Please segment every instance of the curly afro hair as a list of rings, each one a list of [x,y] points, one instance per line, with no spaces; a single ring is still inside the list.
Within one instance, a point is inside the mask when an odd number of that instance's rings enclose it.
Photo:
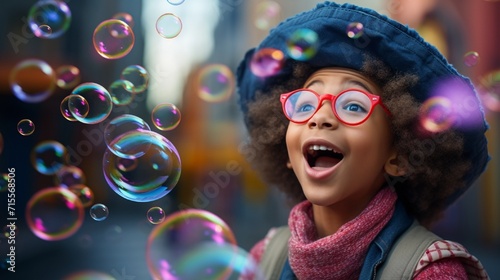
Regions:
[[[462,158],[463,140],[453,129],[437,133],[430,133],[420,128],[419,115],[421,103],[414,99],[408,90],[419,80],[416,75],[395,73],[380,61],[367,57],[360,72],[380,86],[382,100],[393,116],[390,123],[394,138],[394,145],[398,153],[399,164],[405,171],[405,175],[400,177],[386,176],[387,185],[393,186],[406,208],[422,225],[429,226],[439,218],[448,204],[447,198],[458,189],[466,187],[462,176],[470,167],[470,163]],[[277,81],[269,91],[256,93],[255,101],[249,103],[246,118],[250,141],[244,149],[247,159],[261,176],[264,182],[277,187],[286,194],[290,202],[294,204],[306,199],[298,180],[292,170],[286,167],[288,156],[285,138],[288,122],[282,112],[279,95],[301,87],[312,73],[317,70],[303,63],[296,63],[293,67],[292,76],[285,80]]]

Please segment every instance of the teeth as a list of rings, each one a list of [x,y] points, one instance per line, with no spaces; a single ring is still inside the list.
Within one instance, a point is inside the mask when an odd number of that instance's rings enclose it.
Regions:
[[[329,147],[322,145],[311,145],[310,147],[309,145],[309,150],[312,150],[317,151],[321,150],[325,151],[326,150],[336,152],[336,151]]]

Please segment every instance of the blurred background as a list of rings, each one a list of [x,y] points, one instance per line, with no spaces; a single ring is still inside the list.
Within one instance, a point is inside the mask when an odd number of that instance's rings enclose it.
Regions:
[[[235,93],[233,75],[246,50],[257,45],[278,22],[301,11],[312,8],[320,1],[280,0],[238,0],[134,1],[130,0],[42,2],[30,1],[4,1],[0,16],[0,159],[0,229],[0,279],[82,279],[77,277],[94,272],[92,279],[152,279],[146,260],[147,248],[156,244],[155,225],[150,220],[159,217],[147,214],[152,207],[161,207],[165,216],[190,208],[206,211],[222,219],[231,232],[221,233],[222,237],[235,242],[246,252],[273,227],[286,224],[289,208],[282,194],[263,184],[245,160],[244,149],[246,134]],[[484,104],[490,128],[487,135],[492,158],[486,171],[469,191],[447,211],[433,230],[444,238],[459,242],[480,259],[493,279],[500,277],[500,175],[498,161],[500,94],[500,38],[498,34],[500,1],[442,0],[361,0],[349,2],[374,9],[416,29],[430,42],[436,46],[460,72],[470,77],[477,87],[488,90]],[[112,173],[105,163],[114,157],[108,153],[104,133],[110,121],[124,114],[138,116],[157,134],[161,135],[174,147],[166,150],[167,156],[176,157],[176,152],[182,162],[180,180],[165,191],[170,193],[155,200],[139,202],[141,193],[128,199],[114,192],[106,178]],[[83,214],[66,205],[74,217],[73,226],[41,238],[30,230],[27,215],[40,212],[44,204],[57,203],[65,194],[39,192],[71,179],[81,185],[77,192],[90,200],[79,207]],[[100,85],[111,93],[113,105],[101,105],[106,118],[89,123],[67,119],[61,110],[61,104],[78,85],[89,82]],[[147,87],[128,95],[123,90],[124,76],[131,72],[143,82],[148,78]],[[44,21],[53,20],[46,14],[48,5],[56,8],[59,25],[43,26]],[[114,38],[122,43],[113,46],[101,32],[115,28],[119,28]],[[49,162],[66,166],[67,174],[41,168]],[[9,201],[8,174],[15,179],[15,202]],[[12,266],[9,262],[13,238],[15,242],[15,274],[7,270]],[[206,85],[212,74],[223,79],[216,85]],[[80,89],[83,95],[100,88],[93,84]],[[17,94],[12,81],[20,85],[27,95]],[[65,109],[86,110],[75,103]],[[108,208],[91,210],[95,203],[104,205]],[[13,233],[8,226],[13,220],[18,228]],[[210,219],[205,212],[200,212],[201,219]],[[151,170],[144,170],[144,175],[155,176]],[[15,209],[13,215],[9,213],[8,203]],[[104,22],[119,18],[122,22]],[[38,21],[38,29],[29,25]],[[53,77],[60,79],[54,86]]]

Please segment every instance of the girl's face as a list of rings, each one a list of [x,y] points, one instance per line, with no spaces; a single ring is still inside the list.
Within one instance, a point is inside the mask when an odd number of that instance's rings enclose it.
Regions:
[[[286,141],[290,165],[297,177],[307,199],[317,206],[331,206],[364,207],[380,188],[384,184],[386,168],[395,161],[396,156],[392,148],[392,136],[389,125],[389,116],[381,106],[375,106],[371,115],[365,122],[355,126],[346,125],[339,121],[333,113],[330,101],[324,101],[320,108],[307,122],[300,124],[290,122],[286,134]],[[378,87],[356,71],[340,68],[324,68],[312,74],[303,87],[309,88],[321,95],[328,93],[336,96],[341,91],[352,88],[359,89],[379,96]]]

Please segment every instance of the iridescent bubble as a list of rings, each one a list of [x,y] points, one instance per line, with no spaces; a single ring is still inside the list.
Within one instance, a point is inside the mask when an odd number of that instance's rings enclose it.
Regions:
[[[147,89],[149,81],[149,75],[146,69],[143,67],[139,65],[131,65],[129,66],[128,66],[124,69],[123,70],[121,74],[120,79],[130,81],[133,85],[133,92],[137,94],[137,93],[141,93],[145,91]]]
[[[500,70],[495,70],[488,73],[481,78],[479,91],[481,100],[483,105],[489,110],[493,112],[500,112]]]
[[[185,0],[167,0],[168,3],[174,5],[178,5],[182,4]]]
[[[151,207],[147,212],[147,217],[148,221],[152,224],[157,224],[163,222],[165,219],[165,213],[163,209],[161,207],[155,206],[156,207]]]
[[[424,129],[430,132],[441,132],[446,130],[450,128],[453,124],[456,118],[452,105],[450,100],[444,97],[439,96],[435,96],[428,99],[422,104],[420,112],[420,123]]]
[[[38,59],[27,59],[17,64],[12,70],[9,77],[10,86],[13,92],[18,99],[24,102],[31,103],[37,103],[45,100],[52,95],[56,86],[56,77],[55,73],[50,65],[43,61]]]
[[[364,28],[362,23],[358,22],[350,22],[352,23],[348,24],[346,31],[348,37],[355,39],[359,38],[363,35],[364,31]]]
[[[80,80],[80,70],[76,67],[72,65],[65,65],[58,67],[56,70],[57,84],[60,88],[65,89],[72,89],[77,85],[79,84]]]
[[[219,244],[212,242],[203,242],[188,252],[178,261],[178,265],[174,268],[177,275],[183,275],[183,279],[247,279],[262,280],[266,279],[262,271],[249,253],[241,248],[235,245],[229,243],[225,244]],[[225,278],[217,278],[213,275],[208,274],[217,271],[228,273]]]
[[[84,217],[83,205],[76,195],[67,189],[59,187],[49,187],[35,193],[28,202],[26,209],[26,220],[31,231],[40,238],[48,241],[52,241],[64,239],[74,234],[79,229],[82,224]]]
[[[119,157],[131,159],[142,156],[149,148],[148,141],[145,143],[134,145],[137,149],[132,149],[130,144],[123,146],[118,143],[123,143],[120,138],[127,133],[139,130],[141,131],[145,130],[149,131],[150,129],[149,125],[141,118],[134,115],[124,114],[113,119],[105,126],[104,133],[104,139],[107,146],[110,151]],[[127,167],[130,164],[124,163]]]
[[[133,16],[128,13],[122,12],[119,13],[115,13],[117,14],[113,15],[112,19],[116,19],[120,20],[124,22],[132,28],[133,28],[134,24]]]
[[[98,84],[89,82],[78,85],[72,92],[73,95],[79,95],[83,97],[87,102],[89,106],[89,112],[85,117],[81,117],[77,115],[73,114],[73,118],[74,117],[79,121],[86,124],[93,124],[101,122],[107,118],[112,111],[113,103],[111,97],[109,93],[105,88]]]
[[[479,55],[478,53],[474,51],[469,51],[471,52],[467,52],[464,56],[464,64],[469,67],[476,66],[479,61]]]
[[[292,35],[288,38],[287,42],[287,46],[288,54],[293,58],[300,61],[305,61],[311,59],[316,53],[319,46],[318,34],[312,30],[304,28],[301,28],[292,33]]]
[[[180,111],[174,104],[168,103],[158,104],[151,112],[151,119],[155,127],[163,131],[173,130],[178,126],[181,120],[181,115]]]
[[[75,194],[79,198],[82,203],[83,207],[87,207],[91,205],[93,202],[94,198],[94,194],[92,190],[86,185],[82,184],[77,184],[75,185],[71,185],[68,189]]]
[[[198,269],[202,274],[194,278],[187,277],[188,271],[182,270],[183,260],[202,245],[210,244],[215,246],[236,245],[236,241],[233,233],[224,221],[217,216],[205,210],[197,209],[190,209],[176,212],[166,217],[165,221],[155,226],[149,236],[146,249],[146,258],[150,274],[156,279],[224,279],[231,274],[231,270],[227,267],[207,267]]]
[[[171,13],[165,13],[158,18],[156,22],[156,27],[157,33],[161,36],[165,38],[170,39],[177,37],[180,33],[182,29],[182,22],[180,18],[175,15]]]
[[[85,174],[83,172],[79,167],[70,165],[66,165],[56,172],[55,177],[55,184],[59,186],[66,187],[66,188],[75,185],[81,184],[85,184],[86,182]]]
[[[122,21],[117,19],[110,19],[102,22],[95,28],[93,35],[93,44],[98,54],[107,59],[118,59],[127,55],[132,49],[135,43],[135,36],[133,31],[129,25]]]
[[[31,8],[28,15],[28,24],[34,35],[40,38],[51,39],[59,37],[66,32],[69,27],[71,20],[71,11],[65,2],[56,0],[45,0],[36,2]]]
[[[98,204],[94,204],[90,209],[89,212],[91,217],[96,221],[102,221],[106,219],[108,217],[109,213],[108,207],[106,205],[99,203]]]
[[[61,101],[60,106],[60,111],[63,117],[68,120],[71,121],[77,121],[77,120],[70,111],[68,102],[71,96],[72,95],[68,95]]]
[[[109,92],[113,103],[116,105],[120,106],[127,105],[131,103],[134,97],[133,90],[134,90],[134,86],[131,82],[127,80],[123,80],[119,79],[112,82],[108,89]]]
[[[250,69],[254,75],[261,77],[267,77],[275,75],[281,70],[283,66],[285,61],[285,57],[282,51],[272,48],[263,48],[254,53],[250,63]]]
[[[179,155],[176,148],[168,139],[161,135],[152,131],[139,130],[135,130],[122,135],[114,144],[122,147],[121,149],[127,154],[132,153],[129,151],[143,151],[142,156],[135,158],[137,164],[135,168],[129,171],[122,171],[120,167],[121,158],[117,156],[108,149],[105,153],[103,159],[103,172],[106,180],[111,189],[124,198],[132,201],[141,202],[147,202],[156,200],[166,195],[174,188],[178,181],[181,173],[181,163]]]
[[[199,87],[198,92],[198,96],[202,99],[208,102],[219,102],[227,100],[231,95],[235,88],[235,83],[234,76],[231,70],[226,65],[218,64],[214,64],[203,67],[199,73],[198,80]]]
[[[67,102],[69,111],[73,116],[76,119],[81,119],[85,118],[88,114],[90,109],[89,105],[87,101],[83,96],[76,94],[70,94]]]
[[[24,136],[28,136],[32,134],[35,130],[35,126],[33,122],[29,119],[23,119],[19,121],[17,125],[17,130],[19,133],[20,134]]]
[[[70,274],[63,278],[63,280],[118,280],[113,276],[109,275],[109,274],[97,271],[85,270],[86,271],[81,271]],[[122,275],[120,270],[118,275]],[[129,276],[125,276],[123,277],[127,277]],[[135,278],[135,276],[132,277]]]
[[[255,14],[256,12],[255,22],[254,20],[255,26],[259,29],[264,30],[268,30],[272,27],[277,25],[279,23],[280,19],[281,6],[277,2],[271,1],[264,1],[257,4]]]
[[[3,192],[7,190],[8,188],[9,178],[8,173],[1,173],[0,176],[0,192]]]
[[[49,175],[53,175],[57,173],[66,163],[67,159],[67,152],[65,147],[61,143],[51,140],[43,141],[36,145],[33,149],[31,153],[31,162],[33,166],[36,170],[42,174]]]

